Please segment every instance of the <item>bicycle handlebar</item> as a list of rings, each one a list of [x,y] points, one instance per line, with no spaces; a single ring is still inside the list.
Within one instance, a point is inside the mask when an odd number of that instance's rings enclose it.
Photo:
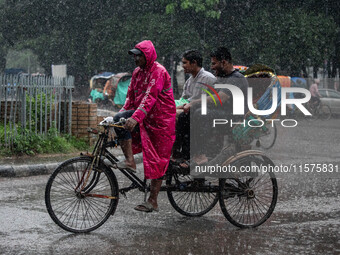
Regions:
[[[120,118],[119,122],[115,122],[113,121],[113,117],[106,117],[105,119],[98,124],[98,126],[111,127],[115,127],[124,128],[125,122],[126,124],[126,119],[122,117],[123,118]]]

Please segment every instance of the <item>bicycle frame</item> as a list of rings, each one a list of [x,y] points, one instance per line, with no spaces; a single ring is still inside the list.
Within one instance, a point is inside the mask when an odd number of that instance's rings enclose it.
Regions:
[[[106,159],[113,165],[117,164],[119,160],[107,149],[111,147],[116,147],[119,145],[119,141],[116,137],[110,141],[108,141],[109,137],[109,127],[116,126],[118,125],[109,125],[111,126],[104,127],[104,132],[99,133],[99,138],[97,142],[93,151],[93,155],[100,160],[97,160],[97,162],[101,161],[106,165],[104,161]],[[118,169],[133,183],[128,187],[127,187],[119,189],[119,192],[124,195],[125,195],[125,193],[133,189],[139,188],[138,189],[143,192],[144,192],[148,191],[149,187],[147,187],[146,183],[146,179],[142,180],[137,176],[133,173],[132,173],[127,170],[123,169]]]
[[[189,181],[186,183],[179,181],[178,177],[188,175],[190,174],[189,168],[185,171],[181,170],[179,167],[173,166],[171,162],[165,175],[165,179],[174,178],[176,184],[171,184],[167,181],[166,185],[161,187],[160,191],[195,192],[205,192],[209,193],[214,192],[218,193],[220,189],[219,185],[205,185],[200,183],[201,178],[195,179],[194,178],[195,182]],[[109,126],[104,126],[104,132],[99,132],[95,130],[91,132],[99,134],[99,138],[93,150],[92,156],[94,157],[93,162],[98,166],[101,162],[106,165],[108,165],[103,161],[107,159],[113,167],[119,160],[113,155],[112,155],[108,149],[110,147],[115,147],[119,146],[119,141],[116,137],[109,142],[109,128],[113,126],[118,126],[114,124],[107,125]],[[125,169],[119,169],[131,182],[130,186],[119,189],[119,193],[123,194],[125,197],[125,193],[129,191],[134,189],[138,189],[142,192],[146,193],[151,189],[147,184],[146,179],[142,180],[139,177]],[[248,151],[244,151],[237,154],[226,161],[223,165],[231,164],[235,161],[241,157],[253,155],[257,155],[264,156],[263,152],[254,150],[250,150]],[[177,185],[180,183],[182,185]]]
[[[104,132],[98,132],[95,130],[88,131],[90,132],[99,134],[99,138],[93,150],[92,156],[94,157],[93,162],[98,165],[102,162],[107,165],[104,161],[106,159],[113,165],[117,164],[119,160],[107,149],[110,147],[115,147],[119,146],[119,142],[116,137],[109,142],[109,127],[116,126],[116,125],[104,126]],[[184,187],[177,187],[176,184],[170,185],[166,185],[161,187],[160,191],[172,191],[195,192],[219,192],[219,185],[200,185],[198,180],[195,185],[188,186]],[[142,192],[146,192],[150,190],[150,188],[147,184],[146,179],[142,180],[134,174],[124,169],[118,169],[132,182],[130,186],[119,189],[119,192],[124,195],[129,191],[138,188]],[[190,173],[189,169],[184,172],[179,169],[173,169],[171,162],[165,175],[165,179],[169,179],[168,178],[171,173],[176,182],[179,183],[178,179],[178,175],[187,175]]]

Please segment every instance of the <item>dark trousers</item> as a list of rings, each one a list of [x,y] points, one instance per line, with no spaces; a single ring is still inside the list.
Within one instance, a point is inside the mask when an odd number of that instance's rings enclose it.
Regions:
[[[222,109],[208,109],[207,115],[201,115],[201,108],[195,108],[191,113],[190,127],[191,133],[190,143],[191,145],[191,155],[197,155],[204,154],[210,157],[213,157],[217,155],[223,147],[224,143],[224,136],[226,135],[231,136],[231,130],[230,125],[218,125],[215,127],[213,127],[213,119],[227,119],[228,121],[232,118],[231,114],[227,112]]]
[[[190,113],[186,113],[182,112],[178,117],[178,119],[176,125],[176,140],[174,145],[174,149],[173,153],[174,157],[178,158],[180,157],[185,159],[189,159],[190,157]]]
[[[131,132],[123,128],[120,128],[116,127],[114,128],[119,140],[127,140],[132,139]],[[113,118],[113,119],[115,123],[120,121],[120,118],[124,118],[127,119],[131,117],[135,111],[133,110],[128,110],[126,111],[117,113]],[[139,132],[139,127],[138,123],[133,131],[134,132]]]

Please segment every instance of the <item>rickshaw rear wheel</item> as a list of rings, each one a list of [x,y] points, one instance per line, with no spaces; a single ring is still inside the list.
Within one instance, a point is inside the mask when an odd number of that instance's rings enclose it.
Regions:
[[[183,215],[191,217],[198,217],[203,215],[209,212],[215,206],[219,199],[218,192],[200,192],[186,191],[186,188],[197,184],[197,180],[194,180],[193,176],[187,175],[175,174],[168,175],[167,181],[167,185],[176,185],[179,189],[179,191],[175,191],[167,190],[167,195],[170,203],[176,211]]]
[[[242,173],[240,171],[233,177],[224,179],[220,179],[220,197],[219,201],[222,212],[229,222],[238,227],[243,228],[254,228],[261,225],[270,217],[274,210],[277,201],[278,191],[277,181],[273,172],[264,170],[263,166],[274,166],[273,162],[263,156],[247,156],[232,163],[231,165],[236,167],[236,169],[241,169],[241,167],[255,170],[256,169],[260,171]]]

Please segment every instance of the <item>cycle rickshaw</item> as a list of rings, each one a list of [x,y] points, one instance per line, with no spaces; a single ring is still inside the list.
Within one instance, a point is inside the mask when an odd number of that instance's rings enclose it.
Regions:
[[[110,134],[114,126],[121,126],[121,123],[112,123],[112,118],[108,117],[100,123],[103,129],[100,133],[93,129],[89,130],[100,135],[92,154],[79,156],[66,161],[59,166],[50,177],[47,184],[45,194],[45,200],[48,212],[55,223],[65,230],[76,233],[84,233],[92,231],[101,226],[110,216],[114,214],[121,196],[134,189],[145,193],[150,189],[146,181],[139,178],[129,171],[112,168],[119,160],[109,152],[109,148],[119,146],[118,140]],[[240,174],[240,171],[225,178],[211,180],[191,177],[189,169],[183,169],[170,162],[161,191],[165,191],[171,204],[177,212],[183,215],[192,217],[201,216],[207,213],[219,202],[220,206],[225,217],[234,225],[241,228],[254,228],[265,222],[271,215],[275,207],[278,194],[277,181],[273,172],[269,171],[259,171]],[[245,166],[260,169],[263,165],[274,166],[274,164],[263,152],[254,150],[245,150],[225,159],[223,166],[231,165],[238,170]],[[129,186],[119,187],[114,171],[120,171],[132,182]]]

